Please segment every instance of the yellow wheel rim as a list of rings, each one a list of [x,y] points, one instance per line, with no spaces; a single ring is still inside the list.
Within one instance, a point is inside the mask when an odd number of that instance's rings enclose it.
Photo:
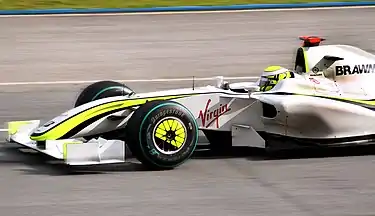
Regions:
[[[153,136],[153,140],[155,145],[158,150],[164,154],[173,154],[179,151],[184,145],[186,141],[187,133],[186,128],[181,120],[174,117],[168,117],[159,121],[154,129]]]

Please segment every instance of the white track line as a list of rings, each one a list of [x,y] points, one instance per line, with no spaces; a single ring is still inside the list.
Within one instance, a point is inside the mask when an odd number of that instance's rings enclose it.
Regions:
[[[375,6],[346,6],[342,7],[327,7],[305,8],[293,8],[271,9],[256,9],[234,10],[226,10],[204,11],[186,11],[164,12],[138,12],[116,13],[110,13],[76,14],[46,14],[24,15],[0,15],[0,18],[13,17],[55,17],[53,16],[60,17],[86,16],[117,16],[140,15],[160,15],[183,14],[202,14],[225,13],[234,13],[257,12],[266,12],[289,11],[306,11],[323,10],[354,9],[358,9],[375,8]]]
[[[17,86],[22,85],[20,86],[29,85],[49,85],[70,84],[85,84],[97,82],[102,80],[88,80],[76,81],[70,80],[72,81],[48,81],[26,82],[6,82],[0,83],[0,86]],[[143,79],[121,80],[113,80],[113,81],[125,83],[134,82],[138,83],[139,82],[174,82],[195,81],[204,81],[215,80],[215,77],[211,77],[197,78],[190,77],[188,78],[173,78],[167,79],[169,78],[161,79]],[[225,80],[231,80],[248,79],[253,80],[259,78],[254,76],[242,77],[224,77]]]

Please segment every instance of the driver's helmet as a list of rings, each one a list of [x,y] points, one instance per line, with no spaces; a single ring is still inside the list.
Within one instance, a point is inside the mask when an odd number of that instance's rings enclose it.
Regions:
[[[270,66],[266,68],[265,68],[263,73],[261,76],[259,83],[260,91],[268,91],[270,90],[281,80],[289,78],[294,78],[294,73],[288,69],[280,66]]]

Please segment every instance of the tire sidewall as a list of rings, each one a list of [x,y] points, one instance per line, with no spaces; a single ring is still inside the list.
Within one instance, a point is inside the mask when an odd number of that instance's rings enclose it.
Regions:
[[[198,135],[198,128],[194,118],[192,114],[186,108],[181,105],[174,103],[167,102],[158,105],[149,111],[145,116],[140,125],[139,138],[140,148],[144,156],[149,159],[153,163],[158,166],[169,167],[174,167],[186,161],[193,153],[195,149],[197,143]],[[154,130],[161,119],[172,117],[176,118],[182,122],[186,129],[186,139],[185,143],[176,153],[172,154],[164,154],[157,149],[153,140]]]
[[[134,91],[127,86],[121,83],[113,81],[100,81],[85,87],[81,92],[76,99],[74,107],[80,106],[87,103],[104,98],[116,96],[122,96],[129,95],[134,93]]]

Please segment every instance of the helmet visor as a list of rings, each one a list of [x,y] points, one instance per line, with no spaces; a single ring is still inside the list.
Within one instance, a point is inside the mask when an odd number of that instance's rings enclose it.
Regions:
[[[265,77],[262,76],[260,79],[258,86],[260,87],[267,86],[271,83],[270,82],[269,78]]]

